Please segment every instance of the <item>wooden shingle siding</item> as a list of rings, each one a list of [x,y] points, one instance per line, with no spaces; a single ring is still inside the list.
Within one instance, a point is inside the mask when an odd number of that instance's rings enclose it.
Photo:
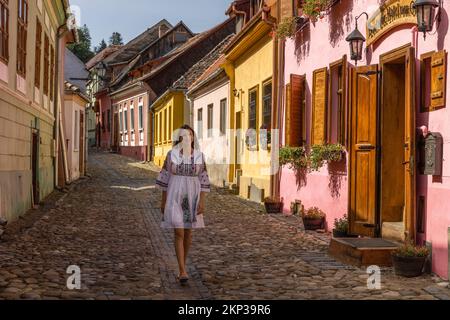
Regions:
[[[311,140],[311,145],[320,145],[326,143],[327,131],[327,111],[328,89],[328,68],[323,68],[315,71],[314,70],[313,79],[312,113]]]
[[[285,144],[288,146],[295,147],[303,145],[306,138],[304,133],[305,129],[305,76],[291,74],[290,78],[290,82],[286,87],[286,139]]]

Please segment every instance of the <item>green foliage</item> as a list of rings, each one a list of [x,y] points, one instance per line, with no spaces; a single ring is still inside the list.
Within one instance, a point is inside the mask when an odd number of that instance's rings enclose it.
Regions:
[[[113,33],[109,40],[109,45],[122,45],[124,44],[123,41],[121,34],[118,32],[113,32]]]
[[[276,36],[281,39],[292,38],[295,36],[297,29],[297,22],[296,17],[287,17],[282,20],[278,25],[276,31]]]
[[[410,242],[405,242],[402,246],[398,247],[393,253],[395,255],[399,257],[427,257],[430,253],[428,248],[424,246],[417,246]]]
[[[279,149],[279,162],[281,166],[289,165],[289,168],[295,170],[305,168],[307,168],[308,164],[308,159],[306,153],[305,147],[284,147]]]
[[[322,210],[317,207],[314,207],[310,208],[303,213],[303,218],[308,219],[322,219],[326,217],[326,215]]]
[[[88,28],[86,24],[82,26],[84,27],[78,28],[78,30],[79,42],[72,44],[70,44],[67,46],[69,50],[73,52],[79,59],[85,63],[86,63],[94,56],[94,52],[91,51],[91,38],[90,33]]]
[[[335,219],[334,224],[334,229],[339,231],[347,233],[349,229],[349,225],[348,216],[344,214],[343,218]]]
[[[341,161],[344,153],[344,147],[339,144],[327,144],[323,145],[316,145],[312,146],[309,158],[310,167],[312,171],[319,171],[326,161],[331,162],[337,162]]]
[[[107,48],[108,45],[106,43],[104,39],[103,38],[98,47],[94,47],[96,48],[94,50],[96,54],[102,51]]]
[[[331,1],[329,0],[304,0],[303,3],[302,10],[303,8],[303,14],[314,20],[319,16],[321,15],[321,12],[325,11],[328,7],[329,6]]]

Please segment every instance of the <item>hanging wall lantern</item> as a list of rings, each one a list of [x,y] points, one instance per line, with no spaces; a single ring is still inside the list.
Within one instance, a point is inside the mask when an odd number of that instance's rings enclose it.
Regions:
[[[435,19],[435,14],[436,8],[440,6],[440,2],[436,0],[417,0],[412,3],[412,7],[416,12],[418,27],[419,32],[424,32],[424,40],[426,36],[426,32],[432,31]]]
[[[361,15],[365,14],[368,20],[368,14],[364,12],[357,17],[356,16],[355,26],[355,30],[354,30],[347,36],[346,41],[349,42],[350,48],[350,52],[351,60],[355,60],[355,65],[357,65],[357,62],[362,59],[362,57],[363,45],[366,40],[364,36],[362,34],[358,29],[358,20],[361,16]]]

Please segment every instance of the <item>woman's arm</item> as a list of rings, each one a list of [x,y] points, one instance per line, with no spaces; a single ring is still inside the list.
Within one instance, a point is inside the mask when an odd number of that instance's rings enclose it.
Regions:
[[[205,202],[205,200],[206,192],[200,192],[200,196],[199,203],[198,207],[197,214],[200,215],[204,214]]]

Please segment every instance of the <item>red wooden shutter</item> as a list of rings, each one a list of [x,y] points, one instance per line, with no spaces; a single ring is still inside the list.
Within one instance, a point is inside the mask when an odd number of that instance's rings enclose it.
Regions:
[[[305,85],[304,87],[305,80],[305,76],[291,74],[290,81],[286,88],[286,140],[285,142],[287,146],[295,147],[303,145],[305,140],[304,130],[305,128]]]
[[[311,141],[311,145],[316,145],[325,144],[327,141],[327,115],[328,81],[328,68],[323,68],[315,71],[314,70],[313,79],[312,113]]]

